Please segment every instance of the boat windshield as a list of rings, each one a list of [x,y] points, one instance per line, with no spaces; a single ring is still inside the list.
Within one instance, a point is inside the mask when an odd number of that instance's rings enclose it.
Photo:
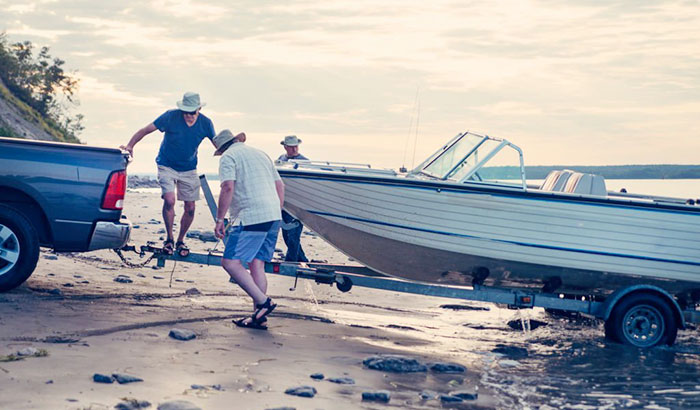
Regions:
[[[482,181],[485,176],[495,175],[493,169],[502,168],[498,173],[505,176],[502,170],[507,169],[516,179],[521,179],[524,187],[524,165],[520,149],[506,140],[467,132],[457,136],[440,150],[430,157],[416,169],[421,173],[434,178],[452,180],[459,182],[468,181]],[[517,158],[508,158],[511,166],[505,167],[502,158],[513,156],[502,153],[504,147],[513,148],[505,152],[517,154]],[[488,162],[491,167],[485,167]],[[498,159],[494,160],[498,153]]]

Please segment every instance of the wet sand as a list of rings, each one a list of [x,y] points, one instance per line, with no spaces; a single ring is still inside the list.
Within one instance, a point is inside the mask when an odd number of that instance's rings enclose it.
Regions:
[[[435,398],[422,399],[419,393],[448,394],[460,391],[477,392],[479,398],[448,406],[456,408],[530,408],[667,407],[697,407],[699,397],[697,331],[681,332],[677,346],[647,352],[631,351],[604,342],[601,323],[552,319],[539,310],[513,311],[485,304],[359,288],[346,293],[302,280],[292,292],[293,278],[269,275],[269,293],[279,305],[269,319],[269,331],[240,329],[230,321],[251,313],[251,301],[240,288],[230,283],[221,267],[168,262],[164,269],[154,269],[155,262],[141,268],[126,267],[111,250],[79,254],[42,253],[36,273],[20,288],[0,295],[0,409],[111,409],[125,398],[150,401],[152,409],[169,401],[184,400],[204,409],[267,409],[285,407],[303,409],[408,408],[440,408],[447,405]],[[160,201],[155,193],[129,192],[124,213],[138,226],[131,238],[135,245],[161,240]],[[380,354],[400,354],[427,364],[442,362],[460,364],[468,369],[463,374],[423,373],[399,374],[367,369],[362,360]],[[304,234],[301,240],[308,257],[335,263],[351,262],[314,235]],[[93,374],[130,374],[144,381],[126,384],[94,383]],[[533,317],[549,324],[529,332],[512,330],[506,322]],[[211,231],[213,226],[204,202],[200,202],[192,230]],[[1,360],[25,348],[44,349],[48,355],[15,361]],[[362,392],[388,390],[392,395],[388,404],[362,401]],[[318,391],[312,399],[285,394],[286,388],[310,385]],[[172,328],[191,330],[198,336],[190,341],[175,340],[168,335]],[[188,239],[192,252],[203,252],[220,244]],[[613,375],[624,364],[644,372]],[[355,384],[335,384],[326,379],[337,377],[353,378]],[[115,282],[118,275],[126,275],[133,283]],[[134,253],[127,255],[134,264],[143,261]],[[323,373],[325,380],[310,379],[312,373]],[[440,307],[449,304],[465,306],[458,310]],[[641,374],[655,374],[650,381]],[[278,248],[285,249],[280,237]]]

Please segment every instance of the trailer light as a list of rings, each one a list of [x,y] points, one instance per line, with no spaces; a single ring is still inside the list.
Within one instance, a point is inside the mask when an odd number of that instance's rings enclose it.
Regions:
[[[522,296],[521,299],[521,303],[529,304],[532,303],[532,300],[530,296]]]
[[[273,264],[272,269],[273,273],[279,273],[280,271],[280,264]]]
[[[111,174],[104,197],[102,204],[102,209],[123,210],[123,202],[125,195],[127,183],[127,177],[125,169],[120,171],[117,171]]]

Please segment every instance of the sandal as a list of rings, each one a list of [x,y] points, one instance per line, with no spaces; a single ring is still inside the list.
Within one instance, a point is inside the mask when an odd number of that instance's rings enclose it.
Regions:
[[[174,243],[172,239],[167,239],[163,244],[162,250],[163,254],[168,255],[172,255],[174,250]]]
[[[175,245],[176,250],[177,254],[181,257],[187,257],[190,253],[190,249],[186,246],[184,242],[180,241],[178,241]]]
[[[237,325],[236,326],[245,328],[249,328],[261,330],[268,330],[267,326],[263,325],[264,322],[257,322],[250,317],[245,317],[237,320],[233,320],[233,323]],[[250,320],[247,323],[246,320]]]
[[[266,317],[277,307],[277,304],[272,303],[272,299],[268,297],[264,303],[260,304],[256,304],[256,310],[252,316],[252,320],[259,325],[267,321]]]

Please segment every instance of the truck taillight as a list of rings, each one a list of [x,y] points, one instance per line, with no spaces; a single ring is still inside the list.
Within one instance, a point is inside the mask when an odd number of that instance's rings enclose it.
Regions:
[[[117,171],[111,174],[107,188],[102,205],[103,209],[123,210],[123,202],[125,195],[127,183],[127,179],[126,170],[121,171]]]

